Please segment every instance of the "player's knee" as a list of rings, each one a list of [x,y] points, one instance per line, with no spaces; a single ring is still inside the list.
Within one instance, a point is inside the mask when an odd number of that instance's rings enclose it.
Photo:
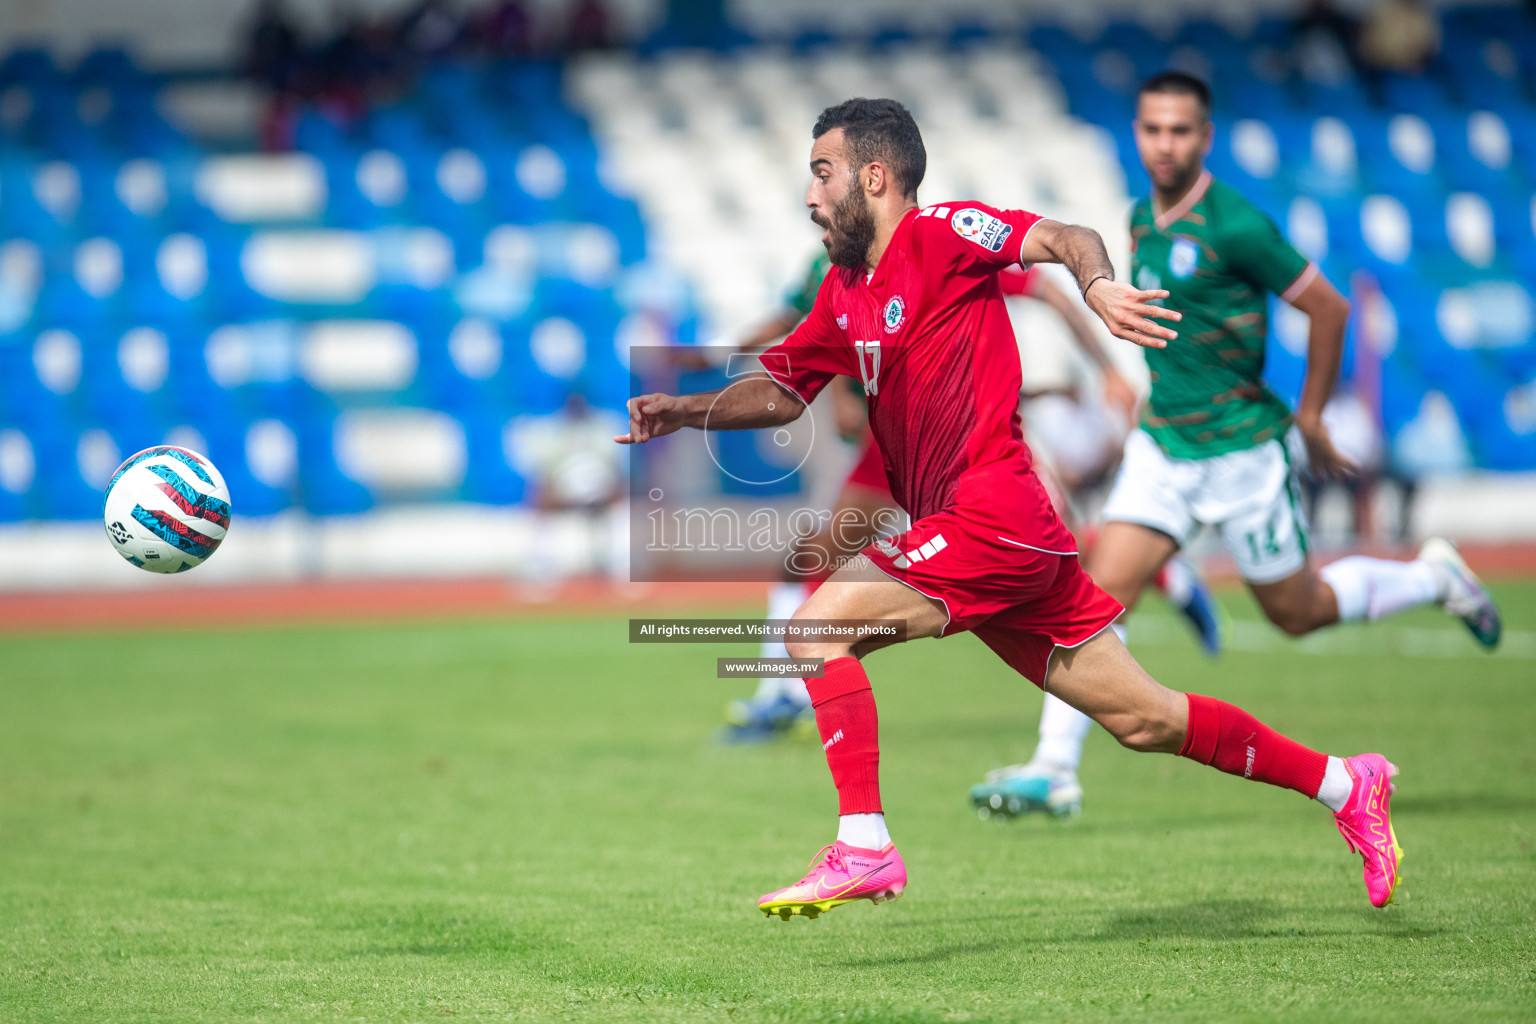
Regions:
[[[1177,741],[1182,732],[1183,724],[1176,726],[1171,722],[1155,717],[1145,717],[1126,723],[1126,727],[1113,734],[1120,744],[1129,749],[1142,752],[1154,752],[1165,751],[1177,746]]]
[[[799,660],[819,659],[826,661],[850,655],[852,650],[850,645],[814,640],[787,640],[785,646],[790,657]]]
[[[1310,608],[1296,605],[1285,604],[1264,608],[1266,615],[1275,626],[1288,635],[1295,637],[1303,636],[1313,631],[1318,625]]]
[[[1100,722],[1122,746],[1132,750],[1147,752],[1165,752],[1178,749],[1187,724],[1187,712],[1181,712],[1169,701],[1103,717]]]

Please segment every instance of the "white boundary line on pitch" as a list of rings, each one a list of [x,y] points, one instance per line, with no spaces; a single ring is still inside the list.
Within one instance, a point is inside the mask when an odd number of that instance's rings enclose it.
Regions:
[[[1536,632],[1505,630],[1499,647],[1491,653],[1484,651],[1464,628],[1432,628],[1397,626],[1383,623],[1327,629],[1300,639],[1289,637],[1267,622],[1231,621],[1225,622],[1224,650],[1264,653],[1282,652],[1321,656],[1394,654],[1415,657],[1457,659],[1479,657],[1507,660],[1536,660]],[[1158,646],[1195,642],[1187,627],[1166,615],[1139,617],[1133,615],[1129,624],[1129,645],[1133,651],[1137,645]]]

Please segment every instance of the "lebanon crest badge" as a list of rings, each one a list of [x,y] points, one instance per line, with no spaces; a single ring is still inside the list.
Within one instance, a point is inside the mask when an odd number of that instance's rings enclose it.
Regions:
[[[895,333],[905,321],[905,303],[901,296],[897,295],[892,297],[885,305],[882,316],[885,333]]]

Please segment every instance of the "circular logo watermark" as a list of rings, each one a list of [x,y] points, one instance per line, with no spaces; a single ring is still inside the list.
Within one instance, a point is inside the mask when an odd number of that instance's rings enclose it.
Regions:
[[[719,431],[710,427],[710,419],[721,398],[744,381],[738,380],[728,385],[716,395],[705,418],[704,431],[705,446],[716,466],[729,478],[747,486],[760,487],[781,483],[803,467],[811,452],[816,437],[813,417],[803,415],[791,423],[774,429],[768,439],[770,443],[766,450],[758,445],[761,465],[750,465],[744,460],[725,458],[720,448]],[[786,391],[767,407],[774,410],[779,402],[800,402]],[[727,461],[733,462],[732,468],[726,465]],[[745,378],[758,381],[764,378]]]

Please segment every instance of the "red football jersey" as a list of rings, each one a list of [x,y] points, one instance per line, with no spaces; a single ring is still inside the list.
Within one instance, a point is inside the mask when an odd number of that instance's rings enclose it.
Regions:
[[[916,520],[959,504],[1006,517],[1015,542],[1052,551],[1076,551],[1070,536],[1050,506],[1031,470],[1032,457],[1022,438],[1018,406],[1021,378],[1018,350],[998,279],[998,270],[1018,263],[1026,235],[1041,217],[1024,211],[1001,211],[976,202],[955,202],[910,211],[898,227],[874,272],[834,267],[824,279],[808,318],[786,339],[762,356],[769,373],[809,404],[837,373],[861,379],[868,401],[871,427],[881,448],[895,499]]]

